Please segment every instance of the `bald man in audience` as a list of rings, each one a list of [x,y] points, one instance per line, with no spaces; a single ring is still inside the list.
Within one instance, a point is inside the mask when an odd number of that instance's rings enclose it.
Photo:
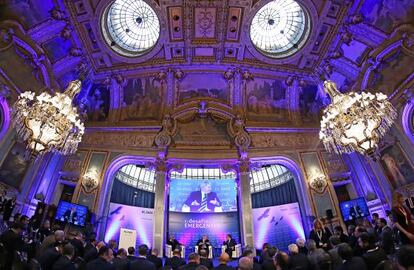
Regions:
[[[253,261],[248,257],[243,257],[239,259],[238,270],[253,270]]]
[[[227,265],[230,260],[230,256],[226,253],[222,253],[218,259],[219,261],[219,265],[213,269],[218,270],[233,270],[233,267],[231,267]]]

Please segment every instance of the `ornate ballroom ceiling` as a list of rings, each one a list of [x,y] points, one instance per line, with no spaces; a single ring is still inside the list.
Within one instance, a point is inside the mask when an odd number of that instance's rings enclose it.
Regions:
[[[286,24],[291,27],[302,28],[304,34],[296,39],[287,27],[278,31],[281,36],[291,36],[290,52],[283,54],[262,53],[250,36],[262,37],[267,31],[252,30],[254,24],[272,27],[280,17],[269,18],[261,12],[270,0],[146,0],[147,5],[157,17],[150,25],[160,36],[153,38],[154,46],[141,45],[145,51],[132,55],[122,50],[108,31],[107,18],[113,0],[50,0],[16,1],[11,0],[0,3],[1,34],[0,49],[2,55],[0,62],[1,83],[11,89],[11,99],[21,91],[49,89],[53,91],[64,89],[68,82],[77,77],[80,69],[85,68],[91,71],[78,99],[89,127],[139,127],[158,130],[165,115],[189,125],[187,129],[199,128],[188,123],[187,119],[211,110],[224,119],[240,117],[250,129],[284,128],[317,130],[320,112],[327,100],[320,89],[321,77],[336,81],[342,91],[363,88],[376,88],[395,98],[411,86],[410,79],[414,70],[412,45],[414,1],[313,0],[282,1],[282,3],[297,2],[303,11],[303,16],[291,10],[296,19],[301,16],[303,20],[295,26],[286,18]],[[263,47],[271,46],[265,42],[282,42],[283,37],[273,38],[262,38]],[[134,1],[126,1],[124,6],[134,8]],[[126,32],[134,34],[136,29],[122,28]],[[114,30],[120,22],[112,21]],[[216,131],[219,135],[221,126],[217,126]],[[138,23],[140,16],[133,19]]]

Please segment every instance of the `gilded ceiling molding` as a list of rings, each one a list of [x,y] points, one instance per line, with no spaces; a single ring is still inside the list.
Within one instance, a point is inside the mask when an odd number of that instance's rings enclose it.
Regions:
[[[359,81],[356,85],[356,89],[366,89],[369,85],[372,73],[378,70],[380,66],[385,60],[388,57],[393,54],[396,50],[401,49],[410,55],[414,55],[413,37],[414,31],[414,26],[410,25],[402,25],[395,29],[393,33],[390,34],[390,38],[380,45],[374,50],[370,54],[368,59],[362,67],[360,75],[361,76]],[[392,99],[392,96],[397,94],[397,89],[392,89],[393,91],[392,95],[390,95],[390,99]]]
[[[17,55],[22,58],[25,62],[31,66],[33,70],[33,74],[38,81],[43,83],[47,89],[53,91],[53,73],[51,68],[51,64],[44,52],[33,40],[29,40],[27,32],[23,28],[18,22],[10,20],[6,20],[1,22],[0,23],[0,33],[2,37],[2,40],[0,44],[0,52],[9,48],[13,45]]]

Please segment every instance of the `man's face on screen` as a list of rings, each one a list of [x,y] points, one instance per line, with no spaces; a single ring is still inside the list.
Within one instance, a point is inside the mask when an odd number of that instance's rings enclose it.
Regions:
[[[207,194],[211,192],[211,185],[209,184],[204,184],[201,188],[201,190],[202,192]]]

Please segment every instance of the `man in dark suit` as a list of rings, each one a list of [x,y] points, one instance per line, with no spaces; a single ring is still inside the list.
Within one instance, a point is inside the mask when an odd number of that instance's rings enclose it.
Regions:
[[[199,255],[201,251],[204,250],[207,252],[207,256],[208,258],[210,242],[207,235],[203,235],[201,240],[200,238],[197,242],[198,250]]]
[[[169,246],[170,244],[172,248],[172,252],[173,251],[180,247],[181,244],[176,240],[174,235],[172,233],[167,241],[167,243]]]
[[[182,212],[214,212],[217,207],[221,207],[222,204],[218,197],[216,193],[211,191],[211,184],[207,181],[203,181],[200,186],[200,191],[191,192],[189,196],[185,202],[182,208]]]
[[[201,250],[200,253],[200,265],[203,265],[205,266],[210,270],[214,268],[212,260],[207,257],[207,251],[205,250]]]
[[[288,269],[302,269],[307,270],[305,269],[310,269],[311,265],[309,260],[306,255],[303,254],[299,252],[299,247],[295,244],[289,244],[288,249],[290,254],[289,261],[288,263],[290,268]]]
[[[226,246],[225,252],[230,256],[228,257],[232,258],[232,252],[235,250],[236,242],[229,233],[227,236],[226,241],[222,242],[224,243],[222,244]]]
[[[155,265],[156,269],[160,270],[161,269],[163,265],[162,263],[162,259],[158,257],[159,253],[158,249],[152,249],[151,252],[151,254],[146,258]]]
[[[114,267],[115,265],[116,270],[123,270],[125,269],[128,262],[127,257],[127,253],[125,249],[122,248],[118,250],[117,255],[114,259],[113,262]]]
[[[86,270],[116,270],[114,266],[111,263],[113,259],[113,253],[112,249],[111,249],[106,246],[102,246],[99,250],[98,254],[98,258],[95,259],[86,264]]]
[[[267,250],[267,253],[269,257],[268,259],[264,259],[263,263],[262,261],[262,266],[263,270],[276,270],[275,264],[273,259],[277,252],[277,249],[274,247],[272,247]]]
[[[86,252],[85,253],[84,259],[85,263],[87,263],[96,259],[99,257],[99,251],[104,245],[105,247],[105,243],[101,241],[93,248]],[[112,255],[113,258],[113,253],[111,253]]]
[[[129,263],[129,270],[157,270],[155,265],[147,259],[148,247],[145,245],[140,245],[138,248],[138,255],[137,259]]]
[[[2,243],[5,251],[5,260],[4,262],[5,270],[11,270],[12,266],[15,261],[15,255],[17,251],[24,251],[28,249],[28,246],[24,242],[21,237],[23,229],[23,225],[21,223],[15,222],[8,231],[4,232],[0,237],[0,243]]]
[[[332,249],[328,250],[328,252],[330,256],[332,265],[332,269],[335,270],[339,268],[342,264],[343,262],[341,257],[339,256],[338,251],[338,247],[341,243],[341,240],[339,235],[334,235],[330,237],[330,243],[332,247]]]
[[[372,232],[371,234],[363,233],[360,237],[360,241],[362,244],[365,251],[365,252],[362,256],[366,264],[368,269],[375,269],[379,263],[383,261],[388,259],[386,254],[384,250],[381,248],[375,246],[375,242],[376,238],[374,234]]]
[[[361,257],[355,256],[353,256],[353,252],[351,246],[347,244],[343,243],[338,247],[338,252],[339,256],[343,259],[344,263],[340,266],[338,270],[357,270],[355,269],[362,270],[368,270],[364,261]]]
[[[84,255],[84,240],[82,232],[78,231],[75,236],[70,242],[73,247],[74,247],[75,251],[75,257],[83,257]]]
[[[174,270],[178,270],[179,267],[186,264],[184,259],[181,258],[181,252],[179,249],[175,249],[174,251],[173,249],[173,257],[169,258],[166,259],[165,266],[172,266],[170,267]]]
[[[63,251],[64,243],[62,242],[55,242],[54,246],[47,249],[45,251],[39,258],[39,263],[42,269],[43,270],[51,270],[55,262],[60,258]]]
[[[188,258],[188,264],[184,265],[180,267],[179,266],[179,270],[195,270],[200,263],[200,256],[196,253],[191,253]]]
[[[52,270],[76,270],[76,268],[73,262],[72,263],[73,256],[74,258],[75,251],[74,247],[70,244],[67,244],[63,246],[62,254],[58,259],[53,265]]]
[[[347,243],[349,242],[349,238],[348,235],[345,234],[343,230],[342,226],[338,225],[339,226],[335,226],[334,231],[334,235],[335,235],[339,236],[341,243]]]
[[[262,270],[262,267],[260,263],[258,263],[255,257],[252,249],[248,248],[243,251],[242,257],[248,257],[253,263],[253,270]]]
[[[218,259],[219,260],[219,264],[218,266],[213,269],[215,270],[233,270],[233,268],[227,265],[230,260],[230,256],[226,253],[222,253]]]
[[[395,248],[394,243],[394,236],[393,231],[387,224],[387,220],[383,218],[378,219],[379,237],[379,246],[383,248],[386,253],[386,254],[390,255],[394,253]]]
[[[134,261],[138,258],[135,255],[135,248],[133,247],[129,247],[128,249],[128,253],[127,260],[130,262]]]

